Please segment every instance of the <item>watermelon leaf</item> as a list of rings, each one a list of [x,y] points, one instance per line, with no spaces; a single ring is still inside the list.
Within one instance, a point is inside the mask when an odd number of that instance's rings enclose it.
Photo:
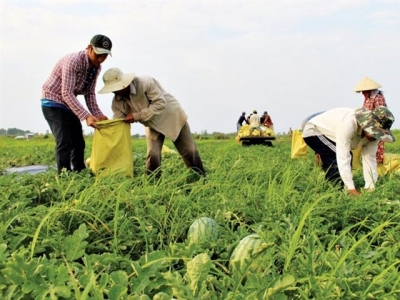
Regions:
[[[67,260],[72,261],[76,260],[80,258],[84,255],[86,247],[88,244],[88,242],[84,241],[89,235],[86,230],[86,226],[85,224],[81,224],[77,230],[71,235],[67,236],[64,240],[64,244],[66,257]]]

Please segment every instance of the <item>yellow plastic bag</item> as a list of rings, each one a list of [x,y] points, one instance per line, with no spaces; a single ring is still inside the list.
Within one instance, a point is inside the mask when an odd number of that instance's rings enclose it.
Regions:
[[[389,171],[392,171],[397,169],[400,165],[400,154],[386,153],[384,153],[384,156],[383,163]]]
[[[164,145],[162,147],[162,153],[175,154],[176,152],[176,151],[169,148],[168,146]]]
[[[302,136],[302,132],[297,129],[296,128],[293,132],[292,137],[291,153],[291,157],[292,159],[298,157],[307,155],[308,151],[308,147],[304,140]]]
[[[356,169],[360,169],[364,168],[362,166],[361,157],[362,151],[362,147],[359,147],[351,151],[352,153],[352,161],[351,163],[352,169],[358,170]]]
[[[102,175],[107,174],[123,174],[132,177],[133,175],[133,163],[132,148],[130,132],[130,125],[122,120],[124,119],[113,119],[102,121],[96,123],[99,127],[99,129],[95,129],[90,160],[90,168],[94,174],[98,174],[100,170]]]
[[[389,172],[397,172],[400,168],[400,154],[384,153],[384,159],[382,164],[377,164],[377,170],[379,175],[382,176],[386,175]],[[352,168],[355,169],[362,169],[361,155],[362,153],[362,147],[360,147],[353,150],[352,151],[353,155],[352,160]]]
[[[381,176],[385,175],[390,172],[400,173],[400,154],[384,153],[383,162],[383,164],[379,164],[378,167],[378,174]]]

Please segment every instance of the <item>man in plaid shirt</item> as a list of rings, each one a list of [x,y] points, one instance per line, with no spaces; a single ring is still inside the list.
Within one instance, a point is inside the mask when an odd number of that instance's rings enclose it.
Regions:
[[[97,103],[95,91],[95,86],[97,78],[101,70],[101,65],[111,53],[112,43],[108,37],[99,34],[94,36],[85,50],[69,54],[61,58],[57,63],[42,88],[42,96],[41,103],[43,114],[50,127],[56,142],[56,156],[58,172],[60,173],[63,169],[69,170],[73,170],[78,172],[85,169],[84,158],[85,143],[83,135],[81,121],[86,120],[87,125],[97,129],[96,122],[107,119],[100,109]],[[85,99],[88,109],[87,111],[76,97],[79,95],[83,95]]]

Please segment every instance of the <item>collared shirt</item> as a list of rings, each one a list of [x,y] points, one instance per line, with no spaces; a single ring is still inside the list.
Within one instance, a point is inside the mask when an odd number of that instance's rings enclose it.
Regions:
[[[158,81],[153,78],[145,76],[140,77],[135,77],[130,86],[130,98],[126,99],[119,96],[115,95],[112,102],[112,109],[114,114],[113,118],[125,118],[128,114],[132,113],[134,120],[139,122],[149,128],[146,132],[152,140],[156,140],[160,133],[174,141],[176,140],[180,132],[187,120],[187,116],[178,101],[172,95],[165,91]]]
[[[351,155],[350,151],[362,146],[363,173],[365,182],[365,188],[373,188],[378,177],[377,170],[376,154],[377,146],[377,141],[372,142],[362,136],[362,129],[358,124],[355,117],[355,109],[349,108],[335,108],[322,113],[310,119],[306,124],[303,131],[303,137],[319,135],[323,135],[330,139],[336,143],[336,154],[338,167],[340,175],[345,185],[349,189],[355,189],[351,167]]]
[[[42,90],[42,99],[48,99],[66,106],[71,109],[80,120],[84,120],[91,114],[97,117],[103,115],[103,114],[98,106],[95,93],[95,87],[96,81],[101,69],[101,66],[89,67],[89,61],[87,52],[86,50],[69,54],[60,59],[52,71],[49,77],[44,84]],[[90,113],[82,105],[77,98],[78,95],[84,95],[85,100]]]

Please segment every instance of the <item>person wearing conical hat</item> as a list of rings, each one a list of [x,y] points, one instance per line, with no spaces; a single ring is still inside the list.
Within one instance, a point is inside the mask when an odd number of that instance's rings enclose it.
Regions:
[[[363,108],[370,109],[368,110],[373,110],[377,107],[382,106],[387,107],[386,101],[382,91],[378,89],[383,87],[378,83],[368,77],[364,77],[358,84],[355,88],[354,91],[358,93],[360,92],[363,94],[364,98]],[[377,159],[377,163],[383,163],[384,151],[384,144],[382,141],[378,143],[378,147],[376,155]]]
[[[378,141],[394,142],[395,138],[390,131],[390,129],[395,119],[392,113],[386,107],[380,106],[371,111],[365,108],[337,108],[326,111],[319,114],[307,121],[303,130],[303,137],[306,144],[320,156],[326,180],[335,184],[339,184],[347,189],[350,195],[359,195],[360,193],[356,188],[353,179],[351,164],[352,159],[351,154],[351,150],[361,147],[362,162],[365,185],[364,189],[374,189],[378,176],[377,169],[376,152]]]

